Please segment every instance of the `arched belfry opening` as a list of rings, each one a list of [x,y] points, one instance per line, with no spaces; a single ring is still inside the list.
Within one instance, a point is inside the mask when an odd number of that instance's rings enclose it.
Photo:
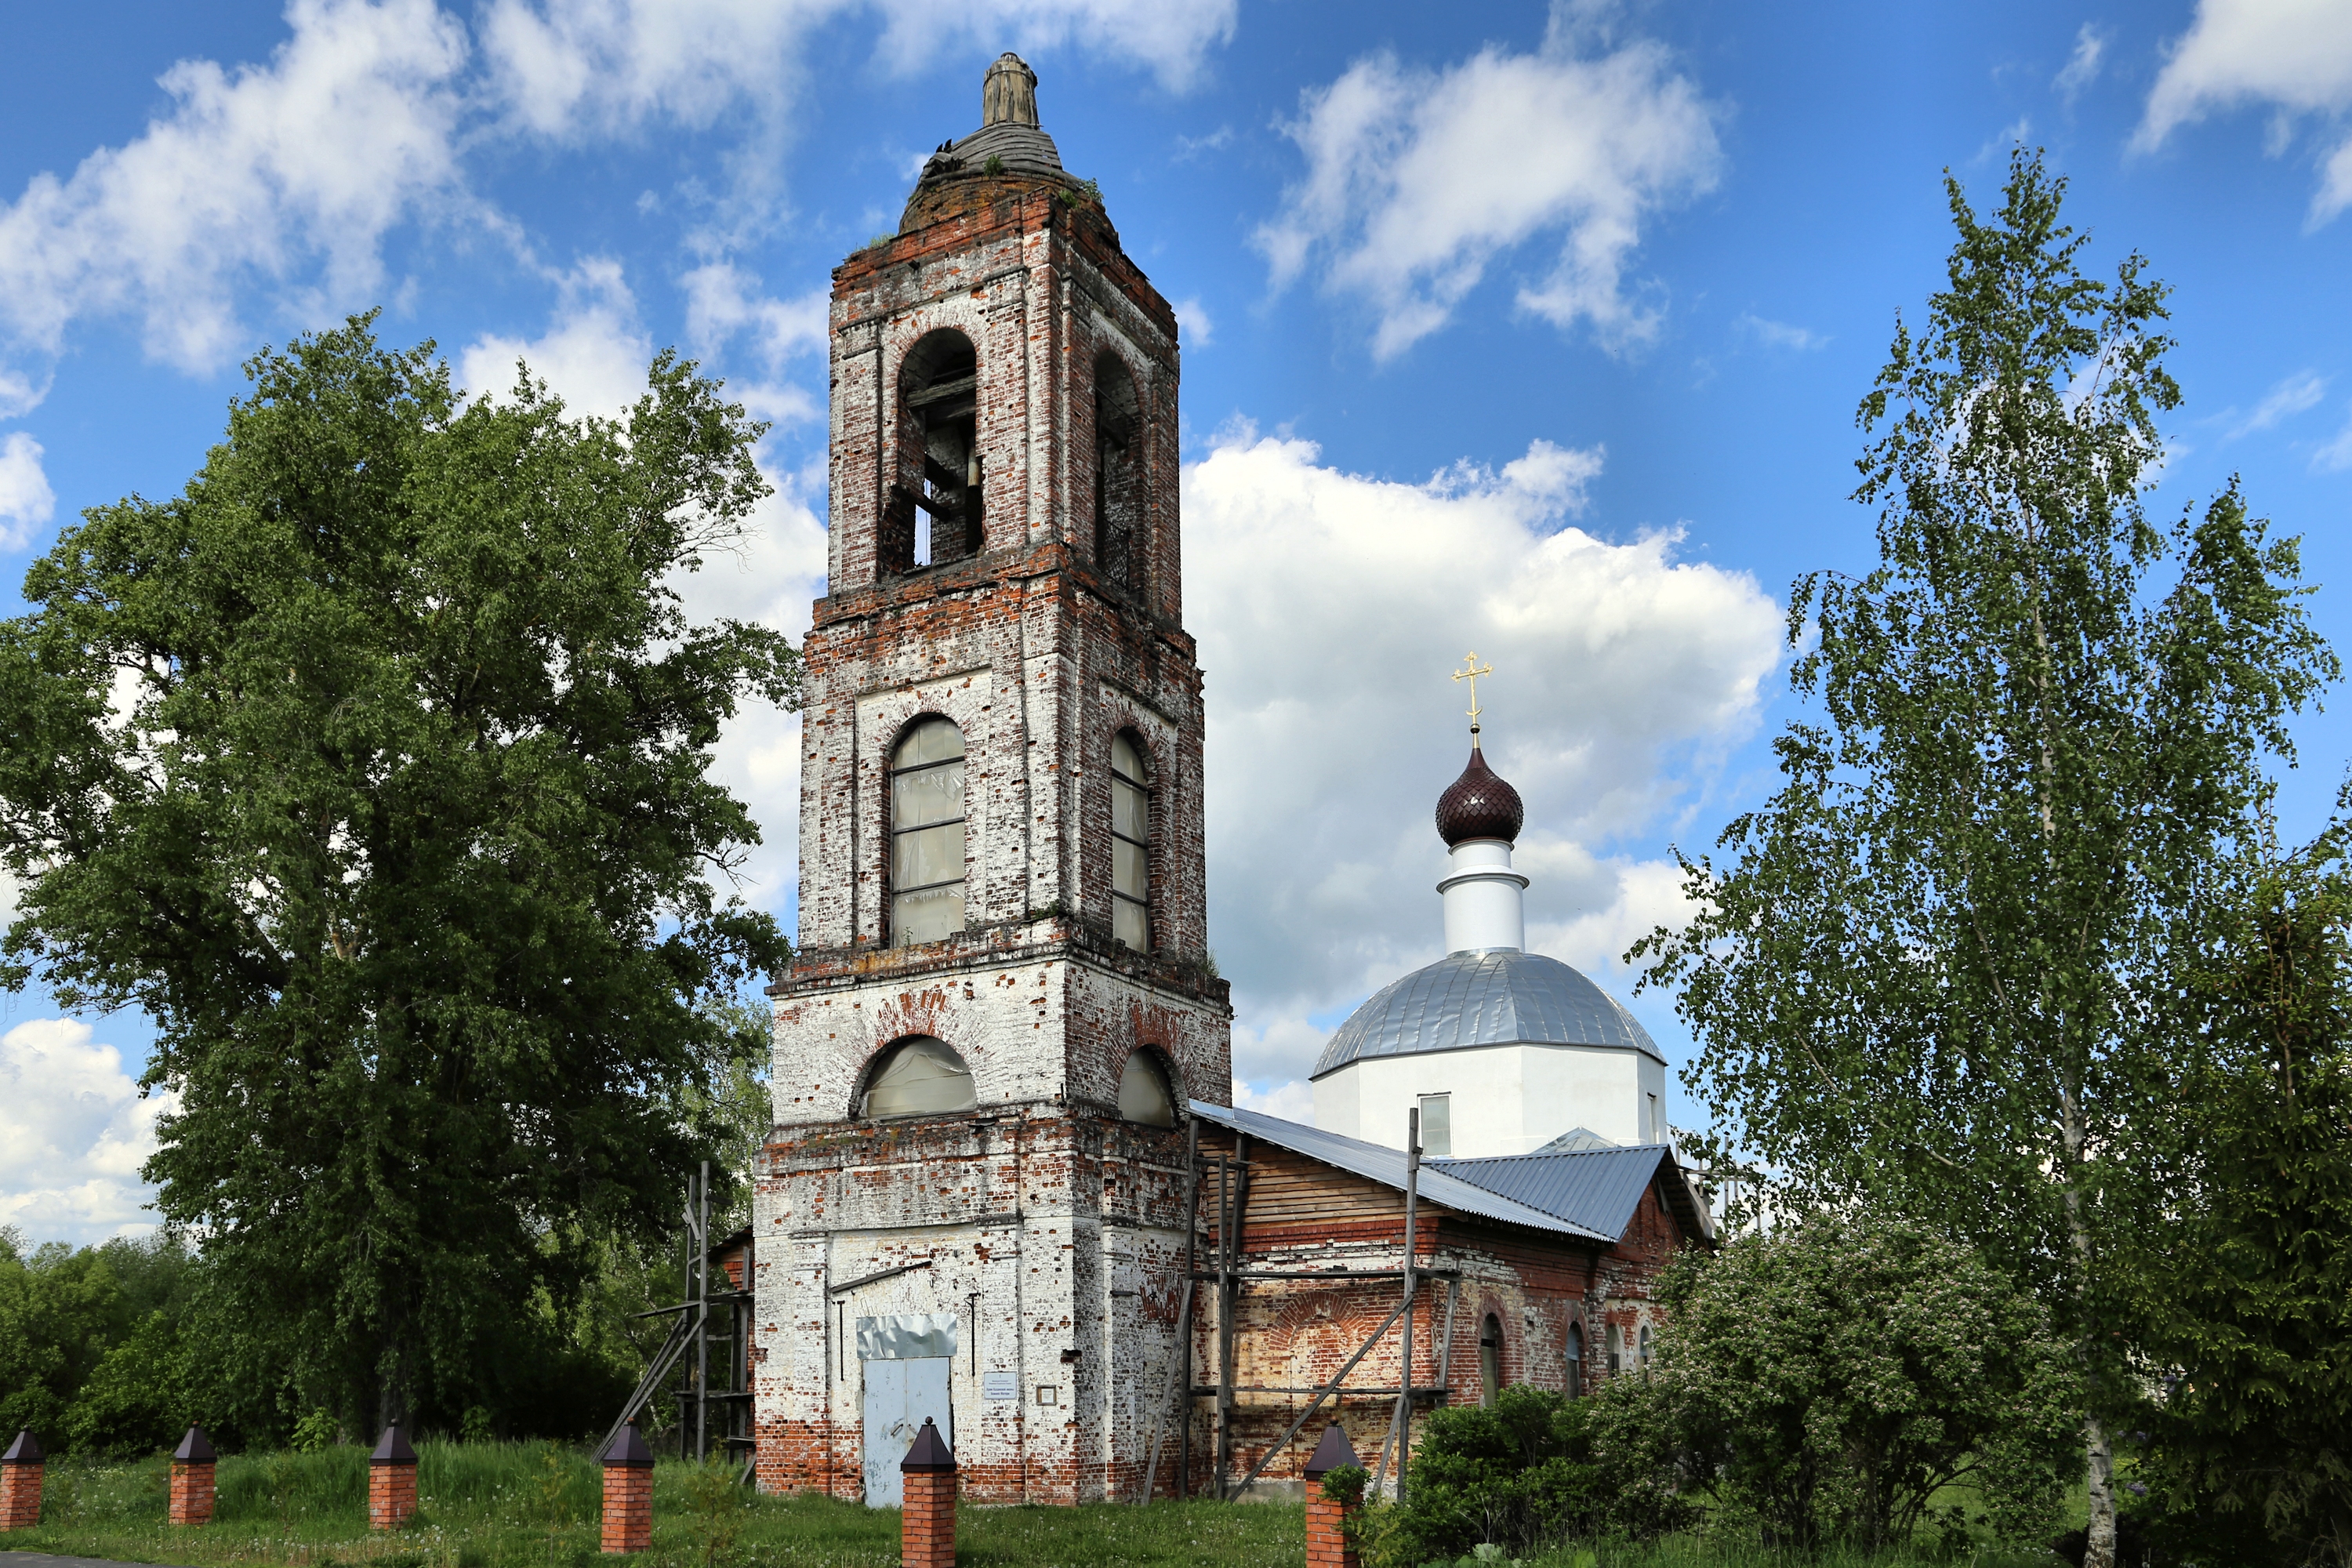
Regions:
[[[977,356],[971,340],[961,331],[949,327],[926,333],[905,355],[898,378],[898,471],[883,526],[882,558],[887,569],[905,573],[969,558],[984,548],[983,476],[977,426]]]
[[[1143,586],[1142,472],[1139,401],[1135,381],[1119,355],[1107,349],[1098,354],[1094,364],[1094,427],[1096,456],[1094,510],[1096,560],[1102,575],[1112,585],[1133,594]]]

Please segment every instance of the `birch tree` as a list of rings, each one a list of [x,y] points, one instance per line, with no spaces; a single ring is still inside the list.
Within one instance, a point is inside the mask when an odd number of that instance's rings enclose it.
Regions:
[[[1730,1144],[1787,1173],[1795,1201],[1891,1203],[1961,1236],[2044,1299],[2081,1362],[2083,1447],[2091,1509],[2088,1568],[2112,1568],[2115,1537],[2110,1419],[2123,1405],[2124,1259],[2138,1249],[2110,1242],[2152,1216],[2135,1149],[2170,1100],[2179,1063],[2176,947],[2216,871],[2260,830],[2269,763],[2293,756],[2287,721],[2337,670],[2301,609],[2297,548],[2252,518],[2236,485],[2160,527],[2144,504],[2164,458],[2157,419],[2181,397],[2166,366],[2166,289],[2132,254],[2104,281],[2083,270],[2084,237],[2061,221],[2065,183],[2021,151],[1998,210],[1981,218],[1947,176],[1957,242],[1918,333],[1898,320],[1889,360],[1857,413],[1867,440],[1854,499],[1878,510],[1879,566],[1860,578],[1817,572],[1795,584],[1789,615],[1793,685],[1818,714],[1779,739],[1780,793],[1726,830],[1713,859],[1684,860],[1696,921],[1640,942],[1701,1046],[1689,1079]]]

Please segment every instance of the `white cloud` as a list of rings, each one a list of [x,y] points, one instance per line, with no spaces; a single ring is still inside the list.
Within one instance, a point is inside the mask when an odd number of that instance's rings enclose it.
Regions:
[[[1325,289],[1362,298],[1377,314],[1373,353],[1390,358],[1441,327],[1502,252],[1539,238],[1559,246],[1545,275],[1518,289],[1518,304],[1563,328],[1589,321],[1605,345],[1624,346],[1654,333],[1657,313],[1628,299],[1624,273],[1645,222],[1666,205],[1712,187],[1718,174],[1717,112],[1657,43],[1637,39],[1606,53],[1586,53],[1573,29],[1556,24],[1541,51],[1518,55],[1492,45],[1464,63],[1436,72],[1406,67],[1386,53],[1359,60],[1332,84],[1303,93],[1300,117],[1282,127],[1307,156],[1307,176],[1285,194],[1285,211],[1255,234],[1278,289],[1316,266]]]
[[[805,89],[803,58],[813,26],[853,15],[876,25],[885,60],[910,69],[941,50],[1068,47],[1133,64],[1178,87],[1197,76],[1208,49],[1232,36],[1237,0],[992,0],[950,6],[933,0],[489,0],[478,14],[478,52],[463,21],[431,0],[289,0],[287,38],[262,65],[182,60],[160,79],[170,102],[134,139],[90,153],[68,177],[38,174],[12,203],[0,199],[0,343],[53,358],[77,319],[120,316],[139,322],[149,354],[194,374],[212,373],[252,346],[246,317],[259,300],[278,321],[316,327],[386,296],[386,238],[407,225],[461,224],[530,257],[517,224],[471,192],[466,160],[524,134],[579,142],[635,135],[656,121],[704,130],[747,105],[753,121],[722,158],[737,188],[734,218],[772,216],[786,145]],[[0,366],[0,417],[38,402],[32,377]],[[977,123],[979,84],[975,59],[966,112]],[[731,237],[717,229],[698,242],[723,247]]]
[[[2315,406],[2323,397],[2328,379],[2306,369],[2290,375],[2276,383],[2252,412],[2231,423],[2226,432],[2225,439],[2237,439],[2253,432],[2271,428],[2287,417]]]
[[[0,366],[0,418],[16,417],[30,411],[45,400],[49,388],[47,381],[37,387],[28,377],[9,371],[4,366]]]
[[[168,1096],[142,1099],[115,1047],[93,1042],[90,1026],[68,1018],[28,1020],[0,1036],[0,1224],[18,1226],[29,1238],[85,1244],[153,1228],[154,1216],[145,1206],[153,1194],[138,1173],[155,1146],[156,1119],[172,1108]]]
[[[47,522],[54,514],[55,496],[42,467],[43,447],[28,434],[15,431],[0,441],[0,550],[12,551],[23,548],[37,527]]]
[[[160,79],[173,104],[131,142],[90,153],[67,180],[39,174],[14,204],[0,207],[0,324],[22,344],[54,354],[69,321],[87,314],[121,314],[139,320],[149,353],[191,372],[210,371],[248,346],[236,297],[248,282],[279,288],[283,308],[313,321],[382,288],[381,240],[430,198],[455,196],[463,188],[453,139],[460,107],[455,79],[467,57],[464,30],[427,0],[294,0],[287,11],[293,36],[263,65],[226,68],[207,60],[181,61]]]
[[[882,23],[879,54],[894,68],[912,71],[949,51],[1046,50],[1069,47],[1148,68],[1171,88],[1193,81],[1208,49],[1233,36],[1238,0],[491,0],[481,23],[482,43],[499,94],[515,121],[541,135],[561,138],[614,135],[659,118],[699,128],[745,104],[773,122],[793,105],[803,84],[801,51],[812,30],[839,16],[868,10]],[[970,98],[975,126],[979,95],[976,79]]]
[[[1172,302],[1171,307],[1180,325],[1181,342],[1190,348],[1208,347],[1213,341],[1213,321],[1197,297],[1189,297]]]
[[[2250,104],[2267,105],[2277,112],[2269,140],[2272,154],[2284,151],[2292,119],[2304,114],[2335,118],[2352,109],[2352,0],[2201,0],[2189,32],[2168,46],[2166,63],[2151,90],[2133,146],[2152,152],[2177,129],[2211,113]],[[2347,138],[2326,157],[2310,221],[2322,224],[2352,205],[2352,138]]]
[[[2322,471],[2341,471],[2352,468],[2352,416],[2348,416],[2345,427],[2330,441],[2315,454],[2312,467]]]
[[[1266,1096],[1308,1069],[1338,1010],[1443,951],[1437,881],[1444,859],[1430,813],[1467,755],[1463,693],[1447,676],[1471,647],[1496,669],[1480,687],[1489,760],[1522,791],[1529,811],[1518,862],[1528,875],[1531,944],[1600,974],[1634,937],[1679,906],[1672,867],[1595,851],[1687,803],[1717,756],[1748,731],[1781,647],[1780,610],[1747,575],[1675,559],[1673,533],[1611,543],[1563,521],[1582,509],[1601,455],[1540,442],[1499,473],[1465,463],[1421,485],[1349,475],[1321,466],[1312,445],[1233,430],[1185,474],[1186,605],[1210,688],[1206,807],[1215,950],[1236,994],[1235,1077]]]
[[[1738,325],[1767,346],[1807,352],[1826,346],[1830,338],[1808,328],[1758,317],[1750,312],[1739,317]]]
[[[560,279],[561,300],[549,331],[534,341],[486,333],[461,353],[455,373],[459,386],[471,395],[504,395],[514,384],[518,359],[561,397],[571,413],[618,417],[646,391],[646,372],[654,353],[651,340],[638,322],[635,301],[616,260],[591,257]]]
[[[2084,22],[2079,28],[2074,47],[2067,63],[2053,79],[2052,86],[2067,104],[2072,105],[2084,89],[2096,79],[2103,67],[2109,35],[2092,22]]]
[[[714,353],[746,331],[768,369],[774,371],[797,355],[823,351],[828,342],[830,294],[821,288],[787,301],[760,295],[761,279],[726,262],[698,267],[681,280],[688,300],[687,333],[698,354]]]

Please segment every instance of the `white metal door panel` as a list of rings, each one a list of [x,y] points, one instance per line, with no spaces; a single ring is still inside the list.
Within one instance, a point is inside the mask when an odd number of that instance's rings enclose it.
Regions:
[[[903,1502],[903,1482],[900,1466],[926,1417],[933,1421],[952,1449],[954,1440],[950,1394],[950,1357],[870,1358],[864,1360],[863,1454],[865,1500],[870,1507],[898,1507]]]

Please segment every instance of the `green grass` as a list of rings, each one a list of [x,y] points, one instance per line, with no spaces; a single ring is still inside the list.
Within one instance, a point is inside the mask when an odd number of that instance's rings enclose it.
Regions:
[[[317,1453],[227,1457],[218,1463],[215,1522],[196,1530],[166,1524],[167,1466],[161,1458],[121,1466],[54,1458],[47,1469],[43,1521],[37,1530],[0,1534],[0,1548],[206,1568],[267,1563],[314,1568],[577,1568],[599,1561],[600,1469],[581,1452],[548,1444],[419,1444],[419,1512],[407,1529],[378,1534],[366,1529],[366,1450],[348,1445]],[[1303,1509],[1197,1502],[1135,1508],[966,1507],[960,1520],[960,1563],[985,1568],[1238,1563],[1265,1568],[1300,1562],[1304,1548]],[[691,1465],[665,1461],[656,1468],[653,1549],[637,1561],[670,1568],[892,1568],[898,1561],[898,1513],[827,1499],[760,1497]]]
[[[419,1513],[408,1529],[377,1535],[365,1527],[366,1450],[348,1445],[315,1453],[228,1457],[218,1464],[215,1521],[202,1529],[175,1529],[165,1522],[167,1467],[162,1458],[114,1465],[59,1458],[49,1462],[41,1526],[0,1536],[0,1548],[205,1568],[283,1563],[299,1568],[586,1568],[599,1560],[600,1469],[579,1450],[545,1444],[419,1444]],[[1192,1503],[1134,1507],[965,1507],[959,1521],[959,1563],[965,1568],[1082,1568],[1110,1564],[1291,1568],[1304,1559],[1304,1510],[1295,1505]],[[651,1568],[895,1568],[898,1559],[898,1513],[819,1497],[767,1498],[733,1486],[721,1472],[666,1460],[656,1468],[653,1549],[635,1561]],[[2050,1568],[2048,1554],[1790,1553],[1688,1536],[1646,1544],[1606,1543],[1564,1549],[1534,1561],[1528,1568]]]

